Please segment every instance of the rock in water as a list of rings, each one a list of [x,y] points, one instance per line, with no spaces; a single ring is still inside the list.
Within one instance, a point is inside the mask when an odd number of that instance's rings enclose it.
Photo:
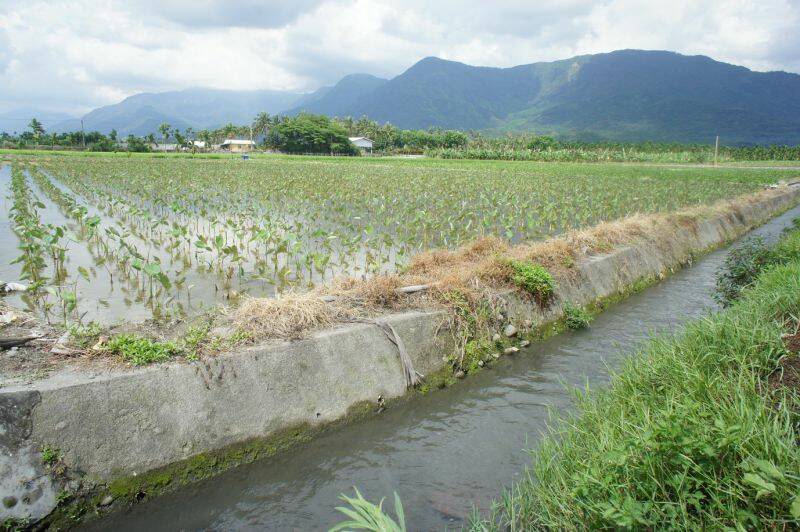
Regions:
[[[0,283],[0,292],[6,293],[18,291],[26,291],[28,287],[24,284],[13,282],[8,282],[6,283]]]
[[[513,324],[509,324],[505,326],[504,332],[505,336],[510,338],[516,336],[517,334],[517,329]]]

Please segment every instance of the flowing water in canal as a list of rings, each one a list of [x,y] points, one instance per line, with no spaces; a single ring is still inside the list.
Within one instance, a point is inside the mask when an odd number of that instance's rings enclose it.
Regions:
[[[395,490],[403,500],[409,530],[438,530],[461,527],[472,503],[482,507],[517,479],[531,459],[524,449],[534,448],[547,422],[550,409],[563,413],[572,403],[569,388],[586,384],[597,386],[607,382],[609,370],[653,332],[674,330],[688,320],[703,316],[716,306],[711,296],[715,273],[728,251],[724,249],[712,253],[655,286],[629,298],[598,316],[587,331],[567,332],[523,350],[515,357],[502,357],[496,365],[447,389],[398,405],[373,418],[337,429],[290,453],[236,469],[88,525],[89,530],[312,530],[325,529],[342,519],[335,509],[339,494],[357,486],[371,501],[386,496],[389,509]],[[798,207],[753,232],[773,240],[800,212]]]

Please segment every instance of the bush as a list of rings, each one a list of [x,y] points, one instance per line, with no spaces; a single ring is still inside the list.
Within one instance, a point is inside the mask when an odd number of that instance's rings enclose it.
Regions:
[[[772,251],[759,236],[747,239],[728,254],[723,265],[716,275],[716,284],[714,297],[722,306],[728,306],[739,297],[742,290],[754,282],[758,275],[769,265],[774,262],[774,255]]]
[[[545,304],[551,300],[555,287],[555,282],[551,274],[544,267],[529,262],[523,261],[512,260],[510,264],[512,271],[511,281],[517,286],[525,290],[536,298],[540,304]]]
[[[356,148],[349,140],[345,129],[325,116],[302,113],[297,116],[287,118],[273,128],[273,137],[272,141],[278,149],[288,153],[306,153],[325,154],[332,153],[353,155],[358,153]]]
[[[577,330],[587,328],[593,317],[588,312],[581,308],[568,304],[564,308],[566,326],[570,329]]]
[[[717,274],[716,281],[715,299],[724,306],[728,306],[739,297],[742,290],[751,285],[766,268],[778,264],[783,264],[800,258],[800,218],[795,218],[793,222],[793,227],[788,229],[786,233],[778,243],[771,247],[764,243],[763,239],[756,237],[745,240],[742,244],[731,251]]]
[[[145,365],[151,363],[165,361],[178,354],[179,348],[172,342],[156,342],[150,339],[145,338],[133,335],[121,335],[111,339],[107,346],[108,350],[115,354],[119,355],[122,359],[134,365]]]

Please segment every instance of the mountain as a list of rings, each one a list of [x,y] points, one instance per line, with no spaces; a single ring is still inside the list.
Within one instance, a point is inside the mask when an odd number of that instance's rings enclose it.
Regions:
[[[335,116],[367,117],[404,128],[442,128],[482,130],[491,135],[522,131],[588,140],[711,142],[718,133],[725,144],[781,143],[800,144],[800,75],[783,72],[758,72],[701,56],[688,56],[666,51],[621,50],[609,53],[579,56],[559,61],[535,63],[508,68],[479,67],[432,57],[421,60],[390,81],[363,73],[343,77],[338,83],[309,94],[274,91],[235,91],[200,89],[134,95],[117,104],[98,108],[83,117],[85,129],[106,132],[116,128],[120,135],[155,133],[162,121],[179,128],[214,128],[228,123],[249,124],[258,112],[293,114],[304,111]],[[62,131],[80,129],[80,121],[73,119],[45,128]],[[14,131],[24,130],[28,122],[7,120]]]
[[[15,132],[20,133],[26,131],[31,118],[36,117],[42,124],[47,132],[56,124],[72,118],[72,116],[66,113],[49,111],[35,108],[24,107],[0,113],[0,132],[14,133]]]
[[[380,78],[367,74],[354,74],[343,77],[336,85],[330,87],[323,87],[299,100],[295,107],[286,113],[292,115],[303,111],[318,114],[333,115],[342,109],[346,109],[358,104],[359,100],[374,91],[388,82],[388,80]]]
[[[477,67],[431,57],[421,60],[403,73],[365,94],[336,96],[339,104],[325,107],[324,113],[333,116],[367,116],[380,122],[390,122],[401,128],[424,128],[433,127],[486,130],[497,134],[510,131],[525,131],[591,140],[711,142],[718,133],[727,144],[770,143],[800,143],[800,75],[781,72],[756,72],[701,56],[690,56],[661,51],[622,50],[610,53],[580,56],[560,61],[536,63],[509,68]]]
[[[129,134],[142,135],[156,132],[159,125],[164,122],[180,129],[191,127],[197,130],[220,127],[230,122],[237,124],[249,124],[258,113],[263,111],[273,114],[285,111],[294,105],[303,95],[299,93],[263,90],[253,91],[238,91],[195,88],[180,91],[138,94],[127,98],[119,103],[98,108],[83,117],[85,129],[107,133],[115,128],[122,137]],[[56,124],[57,131],[72,131],[80,129],[80,119],[74,119]]]

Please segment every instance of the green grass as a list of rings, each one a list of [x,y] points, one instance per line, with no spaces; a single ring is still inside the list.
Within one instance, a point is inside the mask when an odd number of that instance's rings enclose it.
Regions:
[[[765,381],[787,354],[780,336],[796,326],[800,310],[800,261],[796,257],[785,264],[770,267],[728,310],[689,324],[681,334],[654,339],[640,353],[626,361],[607,388],[577,393],[577,413],[554,424],[552,433],[533,454],[533,464],[523,479],[495,503],[492,513],[473,520],[475,530],[586,529],[726,529],[796,528],[800,522],[800,448],[797,444],[800,402],[796,393],[783,389],[771,392]]]
[[[58,462],[61,457],[61,453],[59,449],[46,445],[41,447],[41,456],[42,462],[46,465],[51,466]]]
[[[136,366],[165,361],[180,353],[179,347],[174,342],[157,342],[147,338],[127,334],[125,335],[120,335],[110,339],[106,347],[113,354],[120,356],[122,360]]]
[[[406,528],[403,507],[398,495],[394,495],[394,506],[397,517],[396,521],[386,514],[383,510],[383,499],[377,505],[366,500],[356,488],[354,498],[343,494],[339,497],[349,506],[335,508],[341,513],[348,517],[348,519],[335,525],[328,532],[335,532],[355,530],[364,530],[376,532],[405,532]]]
[[[510,264],[512,271],[511,281],[516,285],[534,296],[539,303],[544,304],[548,302],[552,296],[555,288],[555,282],[551,274],[542,266],[528,262],[512,260]]]
[[[592,315],[584,309],[575,306],[571,304],[567,304],[564,308],[565,324],[569,329],[576,330],[584,329],[588,327],[592,319]]]

